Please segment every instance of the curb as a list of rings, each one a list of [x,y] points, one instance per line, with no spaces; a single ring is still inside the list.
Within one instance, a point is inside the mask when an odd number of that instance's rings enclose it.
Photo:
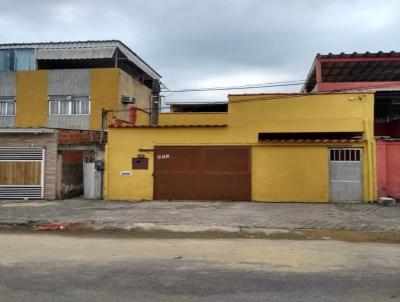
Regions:
[[[351,242],[373,242],[400,243],[400,232],[388,230],[382,231],[366,231],[343,229],[295,229],[273,228],[251,227],[237,226],[193,225],[174,225],[147,223],[129,223],[117,222],[107,223],[85,222],[64,223],[44,221],[26,221],[14,222],[0,221],[0,230],[19,231],[34,231],[38,233],[48,232],[69,235],[83,235],[96,234],[114,237],[118,235],[125,236],[143,238],[166,238],[233,239],[270,239],[303,240],[335,240]],[[41,227],[50,224],[60,224],[67,226],[63,228],[46,229]]]

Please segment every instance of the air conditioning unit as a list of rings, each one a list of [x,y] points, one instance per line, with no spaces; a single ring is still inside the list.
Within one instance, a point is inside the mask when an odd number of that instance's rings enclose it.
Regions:
[[[135,104],[136,100],[136,97],[132,96],[121,96],[121,103],[126,104]]]

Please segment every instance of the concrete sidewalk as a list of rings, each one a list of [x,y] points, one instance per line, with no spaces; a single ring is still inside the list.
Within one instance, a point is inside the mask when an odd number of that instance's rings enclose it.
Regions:
[[[121,230],[130,232],[155,234],[160,233],[181,234],[186,233],[193,234],[214,233],[226,237],[246,234],[252,237],[256,237],[264,233],[262,237],[303,230],[334,230],[368,232],[392,232],[400,234],[400,206],[385,207],[374,204],[322,204],[286,203],[228,202],[190,202],[182,201],[162,202],[158,201],[146,202],[115,202],[93,201],[77,199],[58,201],[0,201],[0,227],[22,227],[29,228],[55,221],[80,224],[81,229],[100,231],[98,230]]]

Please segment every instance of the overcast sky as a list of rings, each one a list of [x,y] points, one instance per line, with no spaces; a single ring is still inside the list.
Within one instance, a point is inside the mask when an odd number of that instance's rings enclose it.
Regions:
[[[171,89],[202,87],[230,86],[305,79],[316,53],[382,51],[400,50],[400,1],[396,0],[275,0],[116,0],[112,1],[92,0],[0,0],[0,39],[1,43],[107,39],[120,39],[162,75],[164,84]],[[243,92],[251,93],[255,90],[203,93],[173,94],[168,97],[168,101],[224,101],[228,93]],[[300,91],[300,86],[263,89],[263,91]]]

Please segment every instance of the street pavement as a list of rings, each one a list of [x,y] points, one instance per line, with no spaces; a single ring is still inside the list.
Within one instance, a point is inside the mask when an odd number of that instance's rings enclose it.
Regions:
[[[78,301],[115,302],[128,301],[143,302],[166,301],[244,302],[248,301],[339,302],[355,301],[370,302],[400,301],[400,245],[376,243],[353,243],[333,241],[313,241],[234,239],[145,239],[103,236],[98,235],[68,235],[64,233],[0,233],[0,301],[61,302]]]
[[[385,207],[375,204],[322,204],[300,203],[271,203],[249,202],[201,202],[178,201],[165,202],[161,201],[142,202],[94,201],[79,199],[56,201],[0,201],[0,226],[15,225],[32,225],[55,221],[60,221],[69,223],[84,222],[90,222],[98,224],[136,224],[201,226],[205,227],[210,226],[250,228],[299,229],[321,229],[371,231],[400,231],[400,206]]]

